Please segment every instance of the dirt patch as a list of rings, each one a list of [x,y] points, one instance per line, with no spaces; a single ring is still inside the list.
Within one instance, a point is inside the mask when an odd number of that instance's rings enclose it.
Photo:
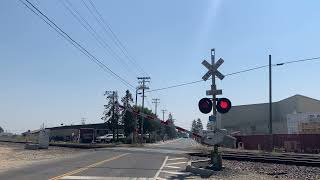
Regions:
[[[91,150],[75,149],[71,148],[55,147],[51,147],[50,145],[49,149],[33,150],[28,150],[24,149],[24,144],[10,143],[8,143],[0,142],[0,173],[9,169],[21,167],[25,165],[37,162],[45,161],[74,156],[80,153],[88,152]]]

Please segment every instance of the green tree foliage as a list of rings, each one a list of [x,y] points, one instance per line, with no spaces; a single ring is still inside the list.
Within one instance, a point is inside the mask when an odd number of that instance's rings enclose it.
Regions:
[[[122,114],[122,119],[121,123],[123,124],[124,128],[125,137],[126,136],[128,136],[133,133],[135,126],[135,120],[133,114],[128,111],[123,111]],[[124,97],[122,97],[121,101],[124,107],[127,108],[131,108],[131,103],[133,103],[133,100],[132,95],[129,90],[127,90]]]
[[[165,129],[165,131],[169,139],[173,139],[177,137],[177,134],[174,123],[174,120],[171,113],[169,115],[168,121],[167,119],[168,124]]]
[[[198,130],[197,126],[197,122],[198,121],[194,120],[192,122],[191,132],[195,133],[199,133]]]
[[[176,138],[177,134],[176,129],[175,131],[174,121],[171,114],[170,116],[169,114],[168,125],[162,124],[160,122],[148,119],[144,119],[144,134],[152,134],[157,136],[153,138],[155,138],[159,140],[162,139],[164,139],[165,135],[168,139],[171,139]],[[142,113],[156,117],[155,116],[155,114],[153,114],[151,110],[146,108],[142,109],[143,108],[139,107],[138,108]],[[142,120],[140,116],[138,118],[139,130],[140,128],[141,120]]]
[[[203,130],[203,125],[200,118],[198,118],[196,124],[196,125],[198,132],[202,132]]]
[[[4,131],[4,130],[0,125],[0,133],[3,133]]]
[[[160,128],[160,123],[157,122],[152,120],[144,119],[143,124],[143,132],[144,134],[153,132],[154,131],[159,128]],[[141,106],[137,107],[141,113],[142,113],[149,115],[154,116],[156,115],[151,112],[153,111],[147,108],[143,108],[143,110]],[[140,116],[139,115],[138,120],[139,127],[141,127],[142,117]]]
[[[101,118],[113,132],[113,138],[115,141],[116,137],[116,132],[118,136],[118,132],[119,126],[118,128],[119,123],[120,113],[120,109],[118,103],[118,97],[117,92],[106,92],[105,94],[107,102],[106,106],[105,104],[104,107],[105,109],[103,113],[103,117]]]

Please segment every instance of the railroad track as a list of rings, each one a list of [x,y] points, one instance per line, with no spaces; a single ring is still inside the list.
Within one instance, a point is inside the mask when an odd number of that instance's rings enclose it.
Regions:
[[[318,155],[306,155],[302,154],[280,153],[275,153],[277,154],[269,153],[261,153],[241,152],[227,151],[223,151],[222,154],[222,158],[227,160],[248,161],[267,163],[284,164],[290,165],[305,166],[320,167],[320,156]],[[208,154],[194,153],[189,155],[191,155],[192,156],[207,157],[211,156]]]

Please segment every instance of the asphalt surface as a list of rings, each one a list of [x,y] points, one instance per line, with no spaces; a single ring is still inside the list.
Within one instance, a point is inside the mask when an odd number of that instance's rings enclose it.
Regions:
[[[0,174],[0,179],[9,180],[42,180],[46,179],[50,180],[67,179],[75,179],[73,180],[83,179],[90,180],[95,179],[99,180],[120,179],[182,179],[189,176],[189,173],[184,171],[188,161],[187,152],[193,151],[198,146],[197,143],[190,139],[178,139],[162,143],[147,145],[142,148],[107,148],[80,154],[72,157],[58,160],[39,163],[22,168],[7,171]]]

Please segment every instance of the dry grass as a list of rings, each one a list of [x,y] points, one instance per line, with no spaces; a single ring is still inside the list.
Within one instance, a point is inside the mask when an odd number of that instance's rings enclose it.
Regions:
[[[70,157],[82,152],[88,151],[89,150],[84,150],[68,148],[56,147],[50,147],[49,149],[33,150],[25,150],[24,148],[24,144],[8,143],[6,143],[0,142],[0,172],[5,171],[9,169],[20,167],[28,164],[37,162],[57,159],[66,157]]]

